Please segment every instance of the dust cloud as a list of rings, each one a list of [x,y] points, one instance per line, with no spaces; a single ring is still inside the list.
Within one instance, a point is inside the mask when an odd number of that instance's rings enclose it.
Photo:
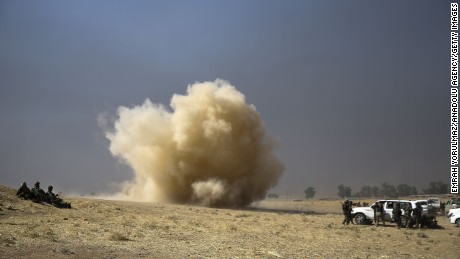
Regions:
[[[155,201],[179,203],[192,203],[216,207],[234,207],[243,206],[264,198],[268,190],[275,186],[284,169],[284,165],[275,155],[276,142],[265,131],[263,123],[255,107],[245,102],[245,96],[226,81],[219,79],[213,82],[196,83],[188,86],[186,95],[175,94],[171,100],[172,113],[161,105],[154,104],[148,99],[141,105],[130,108],[119,106],[117,119],[112,130],[106,131],[106,137],[110,140],[110,152],[133,169],[134,179],[122,184],[122,191],[118,194],[118,198],[140,201]]]

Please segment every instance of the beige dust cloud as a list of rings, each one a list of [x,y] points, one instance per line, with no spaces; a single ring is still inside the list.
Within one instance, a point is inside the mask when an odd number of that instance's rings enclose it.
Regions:
[[[276,185],[279,178],[284,170],[284,166],[274,153],[276,145],[272,138],[267,135],[260,117],[254,106],[246,103],[244,95],[223,79],[212,82],[196,83],[188,86],[186,95],[174,95],[171,100],[172,113],[161,105],[153,104],[148,98],[142,105],[131,108],[119,107],[117,120],[114,125],[114,129],[105,134],[109,140],[111,153],[133,169],[134,179],[123,184],[123,189],[118,198],[141,201],[155,201],[179,203],[193,203],[216,207],[234,207],[243,206],[264,198],[268,190]]]

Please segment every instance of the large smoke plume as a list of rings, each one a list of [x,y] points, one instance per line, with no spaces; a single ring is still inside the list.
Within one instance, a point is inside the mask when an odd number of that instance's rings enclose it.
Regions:
[[[246,103],[244,95],[223,79],[213,82],[196,83],[188,86],[187,95],[174,95],[171,100],[172,113],[160,105],[154,105],[148,98],[142,105],[131,108],[119,107],[118,118],[113,129],[105,134],[109,140],[111,153],[134,170],[134,179],[123,184],[123,193],[126,199],[146,201],[161,201],[183,203],[197,203],[208,206],[230,207],[243,206],[265,197],[267,190],[276,185],[284,169],[283,165],[274,154],[275,143],[266,133],[261,119],[254,106]]]

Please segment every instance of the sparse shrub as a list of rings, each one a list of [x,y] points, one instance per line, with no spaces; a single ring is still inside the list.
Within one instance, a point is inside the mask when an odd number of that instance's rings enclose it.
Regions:
[[[417,235],[419,238],[428,238],[428,237],[425,233],[421,232],[418,232]]]
[[[289,225],[286,223],[284,224],[283,224],[280,226],[284,229],[287,229]]]
[[[145,236],[146,235],[141,232],[136,232],[138,233],[134,234],[134,237],[140,238],[144,238]]]
[[[63,254],[66,255],[71,255],[76,253],[72,251],[67,248],[63,248],[59,251]]]
[[[0,242],[2,244],[11,245],[16,243],[16,238],[13,236],[9,234],[8,235],[2,236],[1,235]]]
[[[126,236],[120,233],[116,232],[114,232],[109,238],[109,240],[116,241],[129,241],[130,239]]]
[[[49,229],[45,232],[44,236],[46,236],[44,237],[53,242],[57,242],[58,240],[56,236],[56,235],[53,230]]]
[[[302,222],[308,222],[308,217],[304,214],[302,214],[301,217]]]
[[[180,218],[176,215],[169,215],[171,216],[167,216],[166,219],[168,219],[174,222],[174,223],[178,223],[177,222],[179,219]]]
[[[151,230],[157,229],[159,226],[155,223],[151,223],[147,222],[149,223],[145,223],[144,222],[143,227]]]
[[[237,227],[234,225],[232,225],[228,228],[233,231],[237,231]]]
[[[240,213],[234,216],[237,218],[241,218],[250,217],[250,215],[248,214],[242,213]]]
[[[135,225],[133,221],[131,220],[126,220],[120,225],[128,227],[134,227]]]

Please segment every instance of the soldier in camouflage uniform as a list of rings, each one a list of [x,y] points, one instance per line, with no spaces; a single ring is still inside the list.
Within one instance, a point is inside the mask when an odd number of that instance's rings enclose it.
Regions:
[[[67,202],[63,202],[63,200],[62,199],[58,197],[58,194],[54,194],[53,191],[53,186],[49,186],[48,188],[48,192],[46,193],[48,202],[49,203],[56,207],[61,208],[71,208],[71,204]]]
[[[354,224],[352,216],[352,213],[353,203],[350,199],[348,202],[348,207],[347,214],[348,222],[349,222],[353,224]]]
[[[49,186],[48,189],[47,194],[46,192],[48,203],[49,203],[53,205],[57,202],[61,201],[63,200],[57,197],[58,195],[53,193],[53,186]]]
[[[343,224],[347,223],[346,224],[348,225],[350,223],[351,219],[351,207],[350,202],[347,198],[342,204],[342,210],[344,215],[344,219],[342,223]]]
[[[26,183],[27,182],[23,182],[19,189],[18,190],[16,194],[17,196],[26,200],[28,200],[31,196],[31,192]]]
[[[34,186],[31,190],[31,196],[33,201],[38,203],[42,202],[46,202],[47,198],[45,193],[40,187],[40,183],[38,182],[36,182]]]
[[[423,209],[420,203],[418,202],[416,203],[416,207],[417,208],[413,209],[413,213],[412,213],[415,221],[415,225],[417,229],[418,228],[422,226],[422,215]]]
[[[396,224],[398,229],[401,227],[401,214],[402,214],[399,202],[395,202],[394,205],[392,212],[393,215],[393,219]]]
[[[412,210],[412,205],[410,203],[406,203],[406,205],[404,209],[404,215],[406,218],[406,223],[405,227],[407,228],[410,228],[412,224],[412,215],[411,217]]]
[[[385,227],[384,214],[384,210],[383,206],[384,205],[377,202],[371,207],[373,208],[375,212],[374,217],[375,222],[375,226],[378,226],[379,224],[380,219]]]
[[[441,202],[440,205],[440,210],[442,215],[445,215],[445,205],[447,205],[443,202]]]

